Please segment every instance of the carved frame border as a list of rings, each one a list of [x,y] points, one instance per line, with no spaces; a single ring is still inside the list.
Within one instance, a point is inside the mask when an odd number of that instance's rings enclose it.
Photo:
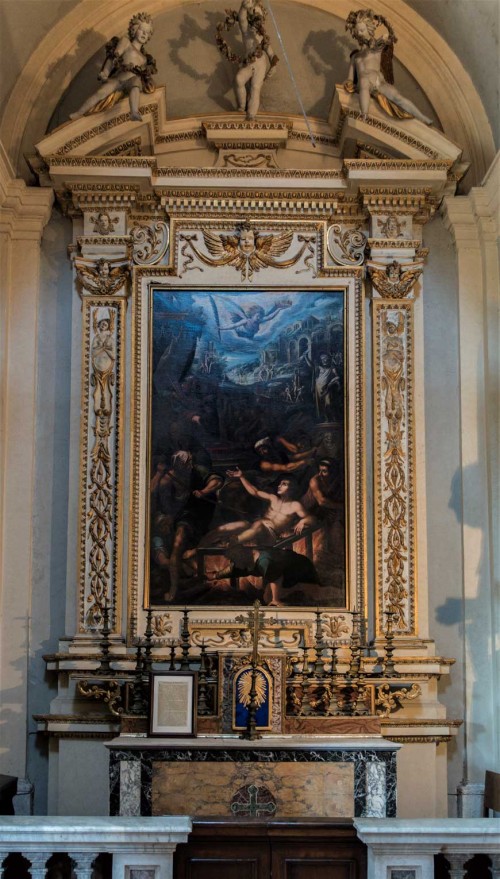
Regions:
[[[367,608],[366,488],[365,335],[365,297],[360,268],[335,268],[332,277],[324,263],[326,223],[256,220],[260,229],[265,231],[291,229],[298,233],[317,233],[316,273],[310,288],[302,277],[296,283],[272,284],[265,280],[256,279],[253,286],[291,292],[306,289],[344,288],[346,292],[346,350],[347,374],[352,376],[351,383],[346,385],[347,416],[346,421],[346,447],[348,480],[347,503],[347,579],[349,584],[348,601],[366,614]],[[145,531],[144,517],[145,477],[141,471],[147,452],[149,420],[146,414],[149,407],[149,390],[144,394],[145,381],[144,370],[149,368],[148,342],[149,338],[151,288],[160,286],[221,291],[229,286],[225,283],[194,283],[194,279],[178,278],[175,268],[179,265],[179,244],[179,229],[207,227],[223,231],[234,229],[241,218],[208,218],[195,222],[189,217],[172,221],[169,266],[135,267],[133,271],[132,298],[131,399],[130,435],[131,439],[128,526],[129,539],[128,564],[127,639],[129,643],[144,631],[145,623],[144,601],[144,559],[141,541]],[[203,612],[207,626],[213,631],[216,617],[218,631],[239,629],[233,619],[235,611],[230,609],[196,607],[197,617]],[[298,610],[301,617],[308,616],[307,609],[285,609],[280,615],[287,630],[303,629],[303,620],[296,620]],[[176,626],[180,611],[167,608],[158,610],[165,617],[165,610]],[[331,609],[323,609],[323,615],[335,616],[347,608]],[[311,610],[309,626],[313,626],[314,614]],[[233,286],[239,281],[235,274]]]

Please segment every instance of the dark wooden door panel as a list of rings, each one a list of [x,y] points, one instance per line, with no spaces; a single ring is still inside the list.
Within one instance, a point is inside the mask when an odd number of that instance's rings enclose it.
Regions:
[[[222,859],[216,858],[200,858],[192,857],[186,865],[187,871],[185,874],[186,879],[269,879],[271,874],[262,872],[262,864],[259,864],[259,859],[250,860],[237,858]]]
[[[340,862],[336,859],[332,858],[319,858],[310,857],[299,860],[284,858],[273,868],[272,879],[353,879],[356,875],[356,865],[352,861]]]
[[[357,838],[351,820],[292,820],[284,822],[249,819],[245,822],[215,819],[195,820],[188,842],[177,847],[174,857],[174,879],[366,879],[366,848]]]

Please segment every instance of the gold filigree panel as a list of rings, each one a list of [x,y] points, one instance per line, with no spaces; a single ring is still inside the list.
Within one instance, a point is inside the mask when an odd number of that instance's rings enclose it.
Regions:
[[[384,625],[384,610],[395,611],[395,635],[416,635],[415,492],[413,402],[413,305],[412,301],[396,302],[374,300],[372,304],[373,311],[374,465],[375,499],[375,577],[377,605],[377,634],[381,635]]]
[[[79,627],[80,633],[91,633],[101,629],[105,602],[110,608],[110,619],[114,630],[119,628],[120,609],[121,547],[122,436],[123,350],[125,339],[124,319],[126,304],[123,298],[99,298],[84,296],[83,301],[82,427],[81,443],[80,528],[79,579],[80,586]]]

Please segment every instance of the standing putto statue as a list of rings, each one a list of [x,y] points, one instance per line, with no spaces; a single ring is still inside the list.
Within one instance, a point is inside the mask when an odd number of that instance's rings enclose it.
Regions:
[[[365,118],[368,113],[370,100],[372,96],[388,115],[401,119],[415,118],[428,125],[432,125],[432,120],[421,112],[412,101],[402,95],[395,87],[392,61],[394,44],[397,40],[392,27],[385,17],[374,13],[371,9],[361,9],[350,13],[346,21],[346,28],[361,47],[351,53],[351,61],[347,79],[343,86],[349,92],[358,92],[361,112]]]
[[[239,112],[246,112],[247,120],[254,120],[259,109],[261,92],[264,81],[272,75],[279,60],[272,49],[269,36],[265,29],[266,9],[256,0],[242,0],[239,11],[227,10],[226,20],[217,26],[216,33],[217,46],[223,55],[231,62],[240,65],[235,80],[238,108]],[[222,35],[222,31],[230,31],[236,23],[239,27],[245,51],[244,57],[232,53]]]
[[[94,94],[85,101],[77,111],[70,115],[70,119],[75,119],[87,114],[96,113],[111,107],[119,100],[128,94],[131,120],[141,121],[142,117],[139,111],[139,99],[141,91],[150,94],[154,89],[153,74],[157,72],[156,64],[154,58],[145,52],[145,45],[151,37],[153,32],[152,18],[147,14],[142,12],[133,16],[129,23],[128,36],[114,37],[106,45],[106,58],[98,78],[102,85]]]

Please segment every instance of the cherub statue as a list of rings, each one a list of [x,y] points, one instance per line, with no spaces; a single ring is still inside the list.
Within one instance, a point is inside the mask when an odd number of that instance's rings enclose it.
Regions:
[[[351,54],[351,61],[347,79],[343,86],[349,92],[358,91],[361,113],[366,118],[369,109],[370,97],[374,97],[387,114],[402,119],[415,117],[429,126],[433,121],[426,116],[407,98],[400,94],[394,85],[394,81],[392,61],[393,47],[397,39],[391,26],[383,16],[377,15],[370,9],[361,9],[350,13],[346,21],[346,28],[361,46]],[[376,37],[376,31],[381,25],[386,32]]]
[[[239,67],[235,80],[238,108],[239,112],[246,112],[247,120],[254,120],[259,108],[261,91],[264,81],[274,73],[274,69],[279,60],[271,47],[270,40],[265,28],[266,11],[258,0],[242,0],[239,11],[227,10],[226,20],[217,26],[216,41],[219,49],[231,63],[238,63]],[[229,31],[237,22],[239,26],[246,55],[241,57],[231,52],[222,35],[223,30]]]
[[[141,92],[150,93],[154,90],[152,75],[157,72],[155,59],[144,51],[144,47],[152,35],[153,29],[151,17],[146,13],[137,13],[129,22],[128,35],[120,38],[115,36],[106,45],[106,59],[98,77],[102,84],[95,94],[86,100],[76,112],[70,115],[70,119],[75,119],[87,114],[99,112],[112,106],[128,93],[131,119],[137,121],[142,119],[139,110],[139,97]]]

